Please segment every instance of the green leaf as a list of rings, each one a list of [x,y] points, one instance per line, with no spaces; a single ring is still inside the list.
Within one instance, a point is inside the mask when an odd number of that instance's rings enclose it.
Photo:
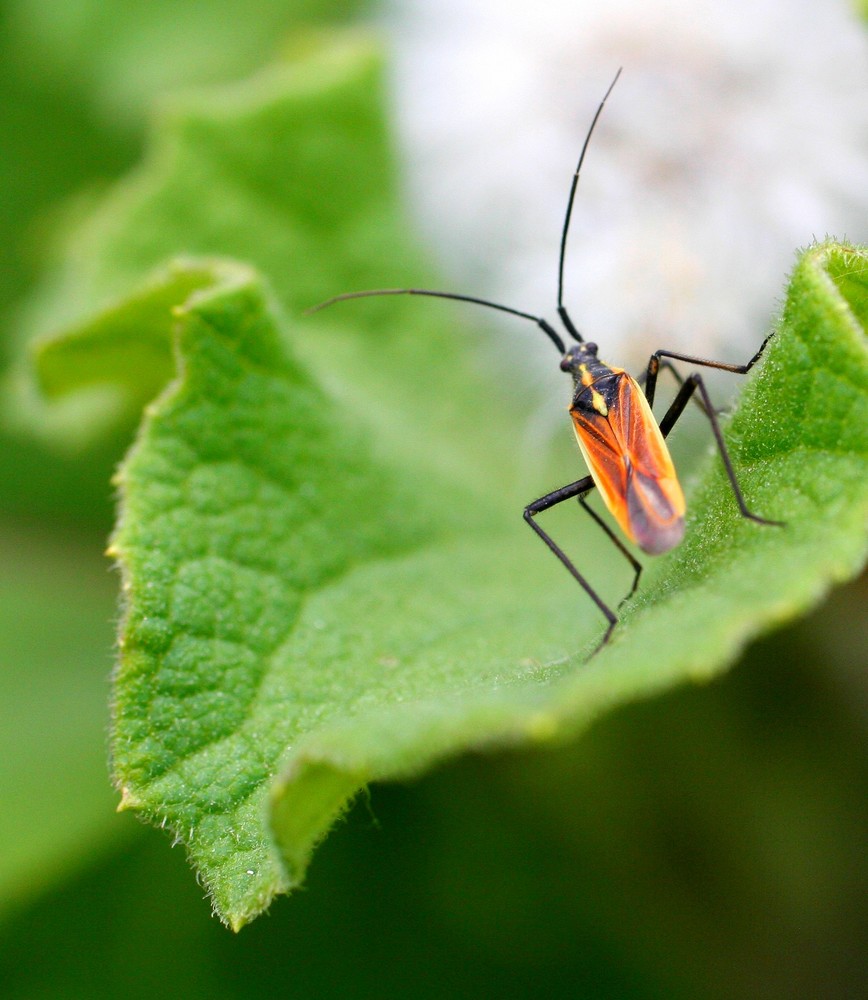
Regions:
[[[738,520],[728,486],[714,461],[692,505],[694,516],[685,545],[657,563],[655,577],[626,611],[615,641],[588,664],[580,653],[599,635],[599,623],[545,555],[526,543],[519,519],[506,520],[496,500],[459,527],[449,505],[466,512],[462,487],[430,478],[421,497],[408,470],[383,468],[367,442],[283,349],[260,284],[246,272],[195,294],[178,314],[181,376],[154,405],[119,479],[125,507],[114,545],[124,570],[127,607],[116,687],[115,766],[126,804],[173,830],[186,844],[224,919],[238,927],[302,877],[311,849],[352,795],[369,780],[410,776],[463,749],[566,737],[608,708],[683,681],[708,678],[723,669],[751,636],[813,604],[829,584],[857,570],[865,548],[868,368],[864,332],[839,291],[841,280],[865,299],[865,256],[816,247],[797,268],[781,330],[727,433],[742,484],[755,509],[789,521],[785,529],[763,528]]]
[[[513,585],[518,577],[534,582],[501,530],[506,523],[499,509],[479,509],[465,489],[428,470],[391,469],[376,459],[354,415],[326,396],[284,349],[261,284],[241,267],[176,310],[181,375],[151,407],[135,447],[117,477],[124,505],[112,549],[124,570],[125,615],[115,701],[114,765],[127,807],[142,809],[183,839],[214,893],[217,912],[238,925],[293,881],[269,846],[265,810],[268,788],[285,752],[308,727],[396,700],[409,701],[466,686],[487,688],[514,667],[518,648],[520,674],[540,675],[532,656],[561,661],[572,644],[561,636],[551,640],[547,620],[559,601],[547,586],[547,565],[531,599]],[[453,661],[460,649],[483,656],[477,664]]]
[[[855,572],[864,558],[868,479],[866,472],[866,255],[830,244],[809,249],[796,267],[781,325],[726,431],[747,502],[760,514],[788,521],[785,528],[760,527],[740,519],[716,455],[693,497],[686,542],[654,565],[607,649],[585,662],[602,629],[596,610],[520,522],[520,505],[552,483],[516,488],[511,447],[521,436],[523,409],[500,371],[487,387],[469,357],[467,336],[435,303],[392,299],[348,304],[318,318],[290,321],[283,313],[339,290],[418,279],[419,260],[402,231],[381,124],[376,64],[366,47],[343,47],[174,114],[155,158],[84,235],[66,285],[72,299],[54,310],[73,319],[62,339],[39,348],[44,384],[64,394],[91,383],[97,371],[129,400],[148,394],[171,356],[178,374],[148,410],[134,447],[118,476],[123,509],[112,547],[123,569],[125,607],[115,685],[114,766],[124,803],[184,841],[221,917],[237,929],[301,880],[313,847],[355,793],[369,781],[414,776],[450,754],[568,738],[610,707],[722,671],[752,637],[813,605],[831,584]],[[630,570],[574,511],[553,511],[549,523],[613,602],[627,584]],[[196,255],[165,265],[179,250]],[[131,357],[142,379],[129,379]]]

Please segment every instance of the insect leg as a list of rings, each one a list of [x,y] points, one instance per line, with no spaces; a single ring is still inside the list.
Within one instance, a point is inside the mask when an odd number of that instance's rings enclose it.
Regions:
[[[532,529],[561,562],[597,606],[608,622],[608,626],[602,639],[591,655],[595,655],[607,642],[618,620],[616,615],[601,598],[583,575],[579,572],[566,554],[539,525],[534,518],[538,514],[553,507],[562,502],[586,494],[594,485],[592,478],[589,476],[552,492],[527,505],[522,515]]]
[[[645,392],[649,405],[653,405],[656,388],[657,375],[661,366],[661,358],[669,358],[693,364],[739,374],[746,374],[760,358],[773,334],[767,336],[751,359],[745,365],[735,365],[664,350],[656,351],[650,358],[645,376],[641,380],[644,384]],[[662,366],[670,369],[682,383],[683,387],[684,382],[669,362],[662,362]],[[703,398],[707,398],[707,393],[702,392]]]
[[[685,379],[670,360],[664,360],[659,362],[656,366],[658,373],[660,369],[665,369],[669,371],[677,383],[679,387],[683,386]],[[649,371],[647,368],[637,379],[638,383],[645,389],[647,399],[647,390],[646,386],[649,379]],[[701,399],[694,396],[694,399],[698,407],[703,413],[707,415],[705,406]],[[656,386],[656,378],[655,384],[651,391],[651,397],[649,400],[649,405],[653,404],[653,399]],[[726,411],[715,407],[714,411],[717,416]]]
[[[605,522],[586,502],[586,492],[578,495],[578,502],[609,538],[616,547],[630,563],[634,571],[634,577],[632,585],[629,591],[619,603],[619,608],[634,594],[638,586],[643,567],[635,558],[612,530]]]
[[[701,375],[693,372],[682,384],[675,398],[659,424],[661,432],[666,438],[683,412],[694,393],[698,388],[701,397],[734,495],[742,515],[756,523],[779,526],[783,526],[783,522],[766,519],[754,514],[748,509],[742,493],[710,398]],[[745,371],[755,362],[763,348],[745,367]],[[736,370],[731,366],[727,366],[725,370]]]

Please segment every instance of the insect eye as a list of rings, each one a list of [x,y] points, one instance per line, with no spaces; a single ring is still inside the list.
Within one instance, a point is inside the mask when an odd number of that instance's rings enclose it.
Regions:
[[[571,366],[571,362],[569,356],[564,356],[560,363],[560,369],[565,372],[569,371]]]
[[[586,351],[596,355],[598,348],[598,344],[591,342],[586,342],[584,346]]]

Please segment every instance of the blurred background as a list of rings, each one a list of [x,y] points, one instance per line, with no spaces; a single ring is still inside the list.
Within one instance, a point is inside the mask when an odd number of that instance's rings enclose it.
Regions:
[[[410,786],[374,787],[319,850],[305,888],[235,938],[215,921],[180,851],[115,808],[104,753],[117,583],[101,553],[114,518],[110,473],[130,442],[124,435],[81,454],[58,453],[10,429],[0,431],[0,981],[3,997],[272,996],[856,997],[864,994],[868,962],[866,582],[843,587],[809,618],[758,643],[723,681],[620,710],[567,749],[461,760]],[[769,325],[796,247],[828,234],[865,242],[868,228],[868,71],[864,23],[845,1],[737,0],[727,5],[681,0],[516,4],[507,0],[348,2],[329,0],[158,0],[145,6],[117,0],[0,1],[0,320],[6,361],[27,325],[29,298],[51,263],[58,237],[142,156],[149,113],[162,96],[187,86],[239,79],[271,61],[300,30],[359,21],[380,32],[388,49],[394,130],[409,212],[448,286],[537,312],[553,313],[557,247],[570,174],[593,112],[619,64],[625,67],[586,160],[570,243],[566,293],[574,317],[610,358],[637,369],[656,346],[744,361]],[[562,420],[560,379],[508,323],[496,334],[528,371],[531,419],[515,460],[528,466]]]

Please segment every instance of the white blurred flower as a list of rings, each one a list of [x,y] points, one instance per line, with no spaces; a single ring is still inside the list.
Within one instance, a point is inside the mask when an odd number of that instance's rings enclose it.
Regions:
[[[865,33],[846,0],[731,0],[726,5],[708,0],[610,0],[606,3],[559,0],[533,4],[503,0],[393,0],[388,20],[394,42],[396,100],[406,164],[408,193],[422,230],[431,239],[450,290],[477,294],[555,319],[557,251],[571,173],[594,111],[619,65],[625,68],[596,131],[583,169],[568,247],[565,301],[586,338],[599,341],[604,359],[637,369],[654,347],[669,347],[738,361],[758,344],[774,313],[796,248],[826,235],[868,240],[868,72]]]

